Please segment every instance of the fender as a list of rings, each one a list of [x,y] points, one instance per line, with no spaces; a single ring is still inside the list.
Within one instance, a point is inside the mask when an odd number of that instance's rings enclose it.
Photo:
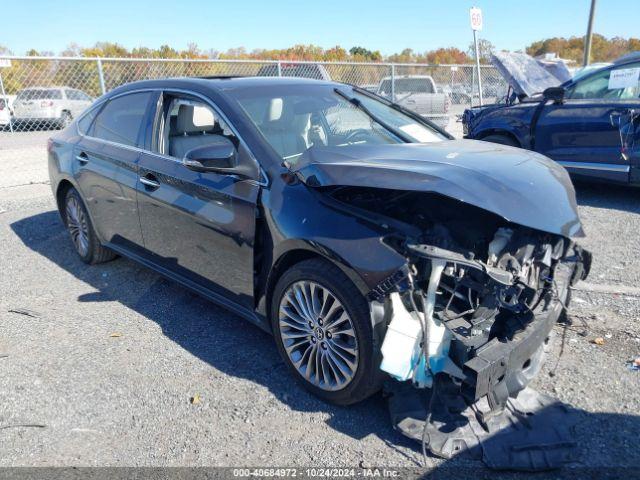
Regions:
[[[532,119],[540,104],[533,103],[523,103],[490,110],[475,118],[469,130],[468,138],[475,139],[480,139],[488,135],[502,133],[509,134],[516,138],[522,148],[527,149],[531,149],[532,140]]]

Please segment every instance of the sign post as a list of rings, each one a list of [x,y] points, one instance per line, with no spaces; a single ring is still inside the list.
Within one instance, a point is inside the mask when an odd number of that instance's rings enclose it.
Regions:
[[[11,116],[11,112],[9,106],[9,101],[7,96],[5,92],[4,85],[1,72],[0,75],[0,93],[5,102],[5,106],[9,113],[9,125],[11,133],[13,133],[13,122]],[[0,59],[0,68],[11,67],[11,59]]]
[[[473,33],[474,39],[476,63],[477,75],[477,81],[479,97],[479,105],[482,107],[483,103],[482,84],[480,66],[480,55],[477,35],[477,31],[482,30],[483,22],[482,12],[480,8],[472,7],[470,10],[470,22]],[[473,97],[472,95],[471,103],[473,103]]]

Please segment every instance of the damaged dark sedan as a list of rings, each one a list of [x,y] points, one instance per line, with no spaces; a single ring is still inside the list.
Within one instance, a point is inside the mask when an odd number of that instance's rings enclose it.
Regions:
[[[591,256],[574,242],[583,235],[572,186],[565,169],[537,153],[480,141],[454,140],[418,116],[356,87],[324,81],[278,78],[148,80],[123,86],[98,99],[86,113],[49,141],[49,172],[57,206],[81,260],[95,264],[122,255],[136,260],[272,332],[281,355],[296,378],[313,393],[330,402],[350,405],[376,392],[388,376],[420,388],[430,388],[436,375],[446,375],[469,402],[485,397],[496,410],[525,387],[539,369],[550,330],[569,301],[569,286],[587,275]]]

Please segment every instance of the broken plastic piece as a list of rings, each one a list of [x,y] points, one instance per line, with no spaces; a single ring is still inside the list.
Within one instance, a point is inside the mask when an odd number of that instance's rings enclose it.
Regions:
[[[509,398],[505,409],[491,412],[486,397],[472,404],[466,404],[453,382],[440,382],[427,428],[428,449],[435,455],[445,458],[450,458],[462,454],[481,460],[490,468],[528,471],[551,470],[576,461],[576,443],[573,430],[578,420],[578,412],[557,400],[528,388],[520,392],[516,398]],[[406,436],[421,443],[423,434],[431,390],[417,390],[407,383],[399,384],[395,382],[387,386],[390,393],[389,408],[394,428]]]
[[[422,338],[422,327],[419,319],[413,316],[405,307],[398,293],[391,293],[391,300],[393,316],[388,328],[381,348],[383,359],[380,368],[399,380],[405,380],[409,379],[419,359],[420,353],[420,342]]]

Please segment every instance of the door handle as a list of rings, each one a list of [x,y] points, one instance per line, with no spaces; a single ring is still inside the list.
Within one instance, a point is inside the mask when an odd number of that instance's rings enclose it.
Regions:
[[[86,153],[82,152],[75,157],[81,165],[86,165],[89,161],[89,159]]]
[[[154,190],[160,187],[160,183],[156,180],[155,181],[155,177],[151,175],[147,175],[147,176],[139,178],[140,182],[144,185],[147,190]]]

